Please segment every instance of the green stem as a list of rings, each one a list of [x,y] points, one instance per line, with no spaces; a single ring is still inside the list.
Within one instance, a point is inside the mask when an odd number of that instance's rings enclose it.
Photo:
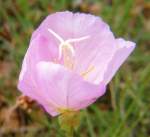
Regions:
[[[78,127],[80,124],[80,116],[78,112],[72,111],[66,111],[59,116],[59,121],[60,127],[65,133],[66,137],[74,137],[74,132]]]
[[[66,137],[74,137],[74,129],[72,127],[71,129],[65,132]]]

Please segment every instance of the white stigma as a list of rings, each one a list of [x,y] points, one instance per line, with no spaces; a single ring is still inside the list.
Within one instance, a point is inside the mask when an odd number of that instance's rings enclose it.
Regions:
[[[58,39],[60,43],[59,48],[59,55],[58,59],[61,59],[63,50],[63,48],[67,48],[71,53],[74,57],[75,53],[73,46],[72,47],[71,43],[78,42],[88,39],[90,36],[86,36],[78,38],[72,38],[65,40],[55,32],[51,29],[49,28],[48,30],[54,37]]]

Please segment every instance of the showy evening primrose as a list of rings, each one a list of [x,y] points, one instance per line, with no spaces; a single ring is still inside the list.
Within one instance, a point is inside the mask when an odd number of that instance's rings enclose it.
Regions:
[[[28,96],[35,100],[45,108],[45,109],[50,115],[55,116],[66,111],[77,111],[84,108],[88,106],[94,102],[101,96],[105,93],[107,85],[121,65],[133,50],[136,44],[130,41],[126,41],[121,38],[115,38],[108,25],[99,17],[94,16],[89,14],[79,13],[73,13],[68,11],[66,12],[58,12],[48,16],[34,32],[33,32],[28,50],[23,61],[22,69],[20,74],[18,86],[19,89],[23,94]]]

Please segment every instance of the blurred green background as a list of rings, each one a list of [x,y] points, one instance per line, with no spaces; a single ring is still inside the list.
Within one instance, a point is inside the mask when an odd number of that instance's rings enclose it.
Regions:
[[[79,11],[93,14],[102,17],[110,26],[116,37],[123,37],[126,39],[131,40],[137,43],[137,47],[133,53],[123,65],[108,87],[107,93],[94,104],[82,112],[82,117],[81,124],[75,137],[150,137],[150,1],[148,0],[0,0],[0,137],[63,137],[62,133],[59,129],[57,118],[52,118],[41,109],[36,103],[32,103],[28,106],[24,105],[23,107],[15,105],[17,99],[20,95],[16,87],[19,73],[20,72],[22,60],[27,49],[32,32],[47,15],[59,11],[69,10],[75,12]]]

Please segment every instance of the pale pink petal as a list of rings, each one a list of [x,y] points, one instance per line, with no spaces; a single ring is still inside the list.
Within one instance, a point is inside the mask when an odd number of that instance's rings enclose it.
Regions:
[[[54,61],[56,59],[58,52],[58,47],[53,45],[55,45],[55,44],[53,39],[45,37],[45,36],[39,33],[37,36],[31,39],[29,47],[26,54],[27,60],[27,62],[30,62],[31,64],[35,64],[40,61]]]
[[[50,99],[48,97],[47,99],[47,94],[44,94],[40,91],[42,90],[38,88],[38,84],[35,81],[35,75],[34,77],[35,72],[27,71],[25,71],[25,73],[22,78],[22,79],[19,80],[18,84],[18,88],[23,94],[24,95],[28,96],[33,99],[37,101],[38,103],[43,105],[44,107],[45,105],[45,109],[53,116],[57,115],[59,113],[56,110],[56,108],[54,106],[50,105],[49,104]]]
[[[51,46],[52,43],[50,39],[47,39],[39,34],[31,40],[30,45],[28,49],[24,59],[23,62],[21,73],[20,72],[18,87],[19,89],[23,94],[27,95],[36,100],[40,100],[38,102],[40,103],[41,100],[45,100],[46,102],[48,101],[44,99],[46,95],[44,94],[41,95],[41,91],[37,88],[37,86],[35,82],[35,67],[38,62],[43,61],[50,61],[54,59],[56,55],[54,51],[56,50],[52,47]],[[53,114],[52,115],[54,114],[54,108],[50,107],[49,110],[52,111]]]
[[[50,101],[50,104],[52,104],[56,106],[58,110],[61,109],[65,109],[78,110],[86,107],[92,103],[99,97],[103,95],[105,91],[105,85],[101,83],[100,85],[94,85],[89,83],[85,81],[78,75],[57,64],[52,63],[48,62],[40,62],[37,66],[37,73],[36,82],[38,83],[38,87],[41,91],[41,93],[46,94]]]
[[[55,61],[57,57],[58,51],[56,50],[59,50],[54,48],[56,47],[53,47],[54,43],[53,45],[53,40],[49,39],[48,39],[40,34],[39,33],[36,37],[32,38],[32,40],[30,42],[29,48],[28,48],[25,56],[23,62],[22,68],[19,79],[23,79],[22,78],[24,74],[26,70],[27,72],[27,69],[31,71],[31,69],[35,67],[36,64],[40,61]]]
[[[114,54],[107,67],[107,69],[104,75],[103,83],[104,82],[106,84],[108,84],[116,72],[122,64],[124,62],[134,49],[135,47],[135,43],[130,41],[125,41],[124,39],[120,38],[118,39],[116,39],[116,44],[117,48]]]
[[[131,42],[126,42],[121,39],[116,40],[107,24],[102,21],[101,19],[94,16],[83,14],[75,14],[74,17],[74,28],[74,36],[86,36],[84,35],[90,36],[90,38],[80,43],[74,43],[74,46],[76,51],[75,70],[78,74],[82,75],[86,72],[88,72],[84,77],[87,81],[91,82],[94,84],[98,84],[103,81],[103,79],[105,83],[108,83],[111,79],[112,77],[120,66],[134,49],[133,43]],[[117,59],[116,69],[110,69],[112,68],[110,64],[110,63],[116,56],[120,56],[121,57]],[[108,64],[110,70],[108,71],[112,71],[112,75],[108,76],[104,76],[104,75],[108,69]],[[81,27],[83,31],[79,31],[81,30]],[[108,80],[104,80],[105,79],[106,79]]]
[[[107,65],[113,55],[113,51],[114,52],[116,48],[115,39],[108,25],[101,20],[101,18],[95,16],[84,14],[74,14],[74,18],[73,22],[74,26],[74,36],[77,37],[85,36],[89,36],[89,39],[87,39],[83,41],[74,43],[75,52],[76,56],[75,63],[75,71],[80,74],[82,74],[88,70],[89,68],[93,68],[85,77],[86,80],[95,84],[99,84],[100,82],[103,78],[104,73],[107,67]],[[99,81],[95,81],[96,78],[99,77]]]
[[[33,33],[32,38],[36,37],[39,33],[47,38],[50,38],[54,40],[57,47],[60,43],[59,40],[51,34],[48,30],[49,28],[59,35],[60,36],[65,40],[71,38],[72,38],[73,34],[73,30],[72,32],[73,26],[72,24],[73,20],[73,15],[75,15],[71,12],[68,11],[64,12],[57,12],[53,14],[52,14],[45,18],[45,19],[40,25],[37,30]]]
[[[71,80],[70,78],[68,89],[68,107],[71,109],[75,110],[79,110],[85,108],[96,101],[98,98],[104,94],[106,90],[105,90],[106,88],[104,84],[102,83],[98,84],[100,85],[95,85],[83,80],[82,78],[76,75],[74,75],[74,76]]]

